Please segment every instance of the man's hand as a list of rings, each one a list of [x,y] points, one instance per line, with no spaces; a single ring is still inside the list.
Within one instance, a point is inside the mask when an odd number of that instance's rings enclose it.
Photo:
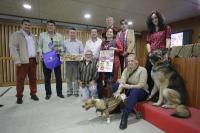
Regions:
[[[40,54],[38,55],[40,60],[44,59],[43,58],[43,54]]]
[[[95,82],[97,81],[93,80],[89,82],[90,87],[91,86],[97,83]]]
[[[21,63],[16,64],[17,67],[20,67],[21,65]]]
[[[113,94],[115,98],[118,98],[120,96],[120,92],[118,91],[117,91]]]
[[[83,87],[83,82],[80,80],[78,80],[78,83],[81,88]]]
[[[125,51],[122,55],[122,56],[127,57],[128,55],[127,51],[126,53]]]

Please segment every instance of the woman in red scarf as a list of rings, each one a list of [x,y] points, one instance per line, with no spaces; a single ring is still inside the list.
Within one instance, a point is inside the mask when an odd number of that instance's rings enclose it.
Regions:
[[[107,96],[110,97],[112,93],[111,92],[112,88],[111,90],[112,83],[116,83],[116,81],[117,81],[119,77],[121,72],[120,69],[120,64],[119,55],[122,54],[123,50],[123,48],[120,41],[119,40],[114,38],[113,30],[112,28],[108,28],[106,32],[106,36],[105,41],[102,42],[101,49],[99,50],[114,50],[114,56],[113,71],[111,72],[104,72],[100,74],[104,81],[105,81],[105,85],[106,85],[108,89],[109,88],[108,92],[109,91]]]

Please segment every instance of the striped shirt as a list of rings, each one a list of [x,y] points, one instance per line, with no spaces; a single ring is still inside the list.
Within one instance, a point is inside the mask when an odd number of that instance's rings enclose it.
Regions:
[[[83,83],[87,83],[87,85],[90,81],[95,80],[97,80],[98,74],[96,64],[97,66],[97,62],[96,59],[92,59],[87,65],[85,60],[79,62],[78,69],[78,80],[82,81]]]

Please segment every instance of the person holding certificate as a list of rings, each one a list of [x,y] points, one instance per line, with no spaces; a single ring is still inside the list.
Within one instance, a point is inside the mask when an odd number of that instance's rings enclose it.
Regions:
[[[115,83],[117,81],[118,77],[119,76],[121,72],[120,71],[120,64],[119,55],[121,55],[123,51],[123,49],[120,41],[119,40],[114,38],[114,35],[112,27],[108,28],[106,32],[106,36],[105,41],[102,42],[100,51],[100,55],[99,60],[101,60],[101,52],[107,50],[109,53],[113,51],[113,55],[111,54],[110,53],[110,58],[112,59],[114,55],[114,60],[110,60],[113,61],[113,66],[111,72],[101,72],[100,75],[101,80],[102,82],[103,80],[102,85],[104,84],[108,90],[107,97],[110,97],[112,94],[111,90],[112,83]],[[99,68],[100,66],[102,64],[99,64]],[[103,88],[102,86],[101,88]]]

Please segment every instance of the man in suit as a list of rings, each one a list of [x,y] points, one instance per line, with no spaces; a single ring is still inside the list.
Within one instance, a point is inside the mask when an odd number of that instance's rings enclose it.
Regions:
[[[123,72],[123,70],[127,65],[127,56],[130,54],[134,54],[132,55],[136,56],[136,50],[135,41],[135,37],[134,30],[132,30],[128,29],[128,21],[126,19],[122,19],[120,22],[121,30],[118,34],[118,37],[121,42],[121,43],[123,47],[123,53],[120,57],[121,68],[122,70]]]
[[[37,58],[36,53],[37,43],[35,38],[33,34],[31,34],[31,24],[29,20],[27,20],[23,19],[21,25],[21,30],[17,31],[14,33],[12,35],[10,39],[9,46],[10,50],[10,54],[12,57],[16,66],[16,85],[17,95],[16,93],[17,100],[17,104],[21,104],[23,103],[22,96],[23,98],[24,82],[26,75],[28,75],[29,81],[31,99],[35,101],[38,101],[39,99],[36,94],[37,90],[36,79],[36,74]]]
[[[39,54],[39,56],[42,61],[43,67],[43,71],[45,83],[45,87],[46,95],[45,99],[48,100],[50,99],[52,94],[51,85],[51,77],[52,69],[47,68],[43,60],[43,54],[50,52],[53,49],[49,45],[50,41],[53,45],[52,46],[54,50],[56,50],[57,53],[60,58],[60,54],[63,50],[62,51],[63,47],[64,40],[63,42],[63,37],[60,33],[56,32],[56,25],[55,21],[51,20],[48,20],[47,23],[47,31],[45,32],[40,33],[38,44],[38,48],[37,51]],[[62,82],[61,69],[61,65],[59,65],[53,69],[55,74],[56,82],[56,92],[58,97],[60,98],[64,98],[64,96],[62,93]]]
[[[119,30],[119,28],[114,25],[114,18],[110,16],[106,18],[106,29],[105,27],[102,31],[102,40],[105,40],[106,36],[106,33],[108,28],[112,28],[114,36],[115,39]]]

